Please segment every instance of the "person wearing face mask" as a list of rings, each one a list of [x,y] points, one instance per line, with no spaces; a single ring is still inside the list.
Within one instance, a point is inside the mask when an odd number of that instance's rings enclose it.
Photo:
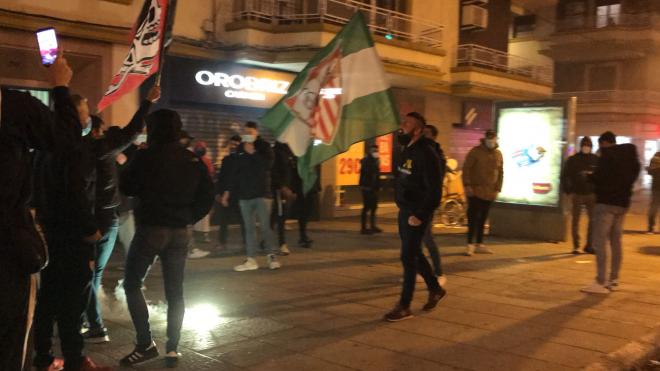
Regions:
[[[442,176],[440,166],[440,160],[431,140],[423,136],[423,130],[426,123],[424,117],[415,111],[407,114],[399,129],[397,139],[402,148],[396,172],[395,195],[396,203],[399,208],[398,222],[401,241],[401,259],[403,267],[403,281],[400,299],[393,309],[384,316],[384,320],[394,322],[412,318],[410,307],[415,289],[416,277],[418,273],[422,276],[428,289],[429,297],[422,310],[429,311],[436,307],[439,301],[446,295],[446,291],[440,286],[427,259],[422,252],[422,239],[429,223],[432,223],[433,213],[440,203],[442,184]]]
[[[593,212],[596,201],[593,184],[588,177],[595,169],[598,161],[598,157],[592,153],[593,144],[589,136],[584,136],[580,142],[580,152],[573,155],[566,160],[561,178],[563,191],[571,198],[572,208],[572,228],[573,254],[580,254],[580,243],[579,224],[582,208],[586,209],[588,218],[588,229],[584,251],[586,253],[594,254],[594,250],[592,246]]]
[[[376,212],[378,204],[378,194],[380,187],[380,167],[378,147],[376,144],[369,147],[369,151],[361,161],[361,165],[359,182],[362,192],[363,202],[363,206],[361,214],[361,234],[370,234],[383,232],[376,225]],[[367,228],[367,216],[370,212],[370,222],[371,228]]]
[[[492,254],[491,250],[483,244],[484,228],[492,202],[496,199],[498,194],[501,190],[503,181],[503,157],[498,148],[496,132],[492,130],[488,130],[478,146],[471,149],[467,156],[464,164],[462,177],[468,201],[468,208],[467,213],[468,221],[467,244],[465,255],[470,256],[475,253]]]

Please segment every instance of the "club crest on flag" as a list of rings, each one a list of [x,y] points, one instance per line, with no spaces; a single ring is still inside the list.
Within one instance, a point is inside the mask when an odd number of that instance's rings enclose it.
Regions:
[[[341,43],[337,43],[333,51],[311,69],[300,89],[294,94],[285,100],[286,105],[296,117],[308,125],[310,136],[326,144],[331,144],[340,122],[342,106],[341,82]]]

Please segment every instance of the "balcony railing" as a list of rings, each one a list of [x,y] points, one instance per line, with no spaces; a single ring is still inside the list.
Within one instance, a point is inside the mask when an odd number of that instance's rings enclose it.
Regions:
[[[584,103],[588,104],[609,103],[642,104],[651,104],[656,105],[660,104],[660,92],[644,90],[604,90],[602,91],[589,91],[567,92],[555,93],[553,96],[560,99],[573,97],[577,97],[578,101],[578,104]]]
[[[473,44],[467,44],[458,46],[457,61],[457,66],[479,67],[517,76],[530,78],[545,84],[553,84],[553,70],[550,64],[546,65],[540,65],[524,58],[496,50]]]
[[[407,14],[367,4],[353,0],[313,0],[293,1],[271,0],[234,0],[234,12],[232,16],[234,21],[250,20],[276,25],[315,24],[321,23],[339,25],[346,24],[356,11],[362,11],[369,23],[369,27],[375,34],[392,39],[421,44],[432,48],[441,49],[443,44],[443,25],[434,22],[413,17]]]
[[[627,28],[645,28],[653,26],[657,28],[660,27],[660,23],[658,15],[651,13],[620,13],[618,14],[568,17],[557,21],[556,27],[558,31],[582,30],[589,29],[604,29],[620,27]]]

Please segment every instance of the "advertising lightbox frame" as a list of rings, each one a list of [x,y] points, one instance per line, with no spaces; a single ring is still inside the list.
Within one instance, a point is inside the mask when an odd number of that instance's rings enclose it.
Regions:
[[[504,202],[498,199],[494,202],[490,216],[490,230],[492,234],[506,237],[525,238],[554,241],[566,241],[568,219],[565,195],[561,191],[561,179],[557,180],[558,201],[553,205],[537,205],[514,202]],[[493,109],[494,127],[499,136],[500,128],[500,117],[503,110],[515,108],[528,108],[559,107],[563,108],[563,128],[561,138],[561,161],[557,175],[560,177],[569,151],[569,144],[574,142],[575,134],[576,97],[566,100],[550,100],[506,102],[496,102]],[[505,170],[504,175],[506,180],[507,174]]]

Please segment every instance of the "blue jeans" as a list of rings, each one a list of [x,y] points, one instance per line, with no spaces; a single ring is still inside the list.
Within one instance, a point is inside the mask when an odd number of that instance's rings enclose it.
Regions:
[[[86,310],[86,316],[91,330],[99,329],[104,327],[102,318],[101,307],[98,297],[98,293],[101,288],[101,283],[104,270],[112,254],[118,233],[119,223],[116,218],[108,228],[96,245],[96,249],[95,266],[93,272],[90,300]]]
[[[275,254],[273,235],[270,225],[270,217],[272,200],[265,198],[256,198],[247,200],[240,200],[239,204],[245,227],[245,234],[247,245],[247,256],[252,258],[256,257],[258,244],[256,226],[257,222],[259,223],[264,243],[268,254]]]
[[[145,278],[156,257],[160,257],[166,300],[168,305],[167,320],[167,339],[166,352],[177,351],[185,310],[183,291],[184,272],[189,242],[192,236],[192,228],[175,228],[152,226],[143,226],[137,225],[137,230],[129,251],[126,263],[124,286],[128,307],[137,335],[137,346],[148,346],[153,341],[149,323],[149,311],[143,293],[141,289]]]
[[[618,280],[622,259],[622,236],[624,219],[628,209],[623,207],[604,204],[596,204],[594,210],[594,223],[592,241],[596,253],[597,263],[597,275],[596,279],[599,284],[604,285],[607,283],[607,270],[608,250],[606,246],[609,240],[611,256],[611,268],[609,274],[609,280]]]

